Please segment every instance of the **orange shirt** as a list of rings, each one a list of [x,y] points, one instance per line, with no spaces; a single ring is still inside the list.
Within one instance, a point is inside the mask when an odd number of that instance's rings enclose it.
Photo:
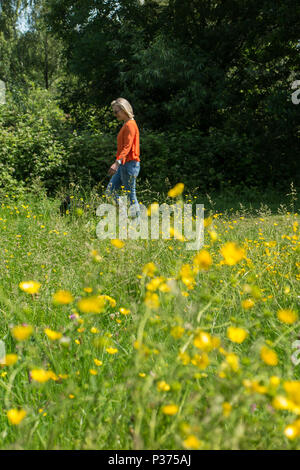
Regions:
[[[133,160],[140,161],[139,154],[140,156],[139,130],[135,120],[128,120],[122,127],[117,137],[117,151],[116,160],[122,159],[122,164],[124,164],[128,161]]]

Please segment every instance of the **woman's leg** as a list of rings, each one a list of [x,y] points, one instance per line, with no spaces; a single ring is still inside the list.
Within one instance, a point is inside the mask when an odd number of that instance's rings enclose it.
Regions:
[[[121,178],[126,190],[129,195],[130,203],[129,216],[137,216],[140,214],[140,210],[138,202],[136,195],[136,179],[140,171],[140,162],[132,160],[126,163],[122,167]]]
[[[110,202],[116,201],[114,202],[118,204],[119,197],[118,192],[122,184],[121,175],[121,166],[123,165],[119,165],[119,167],[117,171],[111,178],[105,191],[105,194],[109,201]]]

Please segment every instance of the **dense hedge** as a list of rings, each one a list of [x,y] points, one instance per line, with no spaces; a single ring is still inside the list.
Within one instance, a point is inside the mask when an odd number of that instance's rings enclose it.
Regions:
[[[80,132],[73,129],[72,124],[45,90],[33,89],[30,94],[23,95],[15,92],[13,96],[8,96],[8,103],[0,108],[0,189],[17,191],[28,186],[38,177],[50,194],[54,194],[61,186],[67,186],[72,181],[90,188],[103,180],[104,184],[108,182],[107,171],[110,165],[115,159],[117,130],[109,134],[87,129]],[[140,181],[149,180],[153,189],[159,191],[165,189],[166,177],[172,185],[182,180],[189,188],[198,187],[202,190],[221,189],[230,186],[238,189],[243,187],[262,188],[268,186],[287,189],[291,181],[299,185],[297,158],[288,162],[284,160],[285,137],[280,138],[272,152],[262,152],[262,148],[268,149],[268,135],[255,136],[240,134],[229,129],[221,130],[212,128],[206,136],[199,131],[191,129],[184,132],[162,133],[141,131],[141,166]]]

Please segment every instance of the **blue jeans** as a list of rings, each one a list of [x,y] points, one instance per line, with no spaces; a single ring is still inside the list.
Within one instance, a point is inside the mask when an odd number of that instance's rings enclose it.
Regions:
[[[140,210],[138,202],[136,195],[136,179],[140,171],[140,161],[132,160],[120,165],[116,173],[112,176],[110,181],[106,189],[105,193],[108,198],[113,197],[116,203],[118,203],[119,199],[118,191],[121,187],[123,185],[126,192],[129,196],[131,209],[132,211],[132,205],[135,209],[136,215],[140,215]]]

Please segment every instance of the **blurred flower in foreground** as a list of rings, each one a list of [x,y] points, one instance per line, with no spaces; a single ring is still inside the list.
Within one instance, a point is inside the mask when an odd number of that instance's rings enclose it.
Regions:
[[[103,313],[106,300],[106,299],[102,297],[103,298],[99,298],[99,296],[90,296],[92,297],[82,298],[77,304],[77,306],[80,311],[84,313]]]
[[[244,258],[245,258],[245,250],[237,246],[236,243],[232,242],[228,242],[223,245],[221,249],[221,253],[224,259],[221,263],[229,265],[234,265],[240,261]]]
[[[173,404],[169,404],[162,407],[162,409],[161,409],[164,414],[172,416],[176,414],[177,414],[178,410],[179,410],[178,406]]]
[[[69,304],[69,303],[73,302],[74,299],[72,295],[69,291],[62,290],[58,290],[53,296],[53,300],[52,298],[54,304],[65,305]]]
[[[124,248],[122,247],[126,244],[121,240],[117,239],[111,239],[111,244],[117,248]]]
[[[262,360],[268,365],[272,366],[276,366],[278,363],[278,359],[277,355],[275,351],[265,346],[264,345],[261,349],[260,354]]]
[[[50,329],[46,328],[47,329],[44,329],[45,334],[49,337],[48,338],[54,341],[55,340],[62,338],[62,333],[54,331]]]
[[[227,335],[228,337],[232,342],[239,343],[239,344],[243,342],[248,335],[248,332],[245,330],[241,328],[232,327],[228,327],[227,331]]]
[[[11,425],[18,425],[25,417],[27,413],[25,410],[21,409],[19,410],[14,408],[7,411],[7,417]]]
[[[15,339],[19,341],[21,341],[25,340],[29,338],[33,332],[33,330],[32,326],[29,325],[25,326],[20,325],[12,328],[12,334]]]
[[[25,282],[20,282],[19,285],[20,289],[27,293],[32,294],[36,294],[39,290],[41,286],[42,285],[38,282],[34,281],[29,281]]]
[[[178,196],[183,193],[184,188],[184,184],[182,183],[177,183],[173,188],[168,191],[168,196],[174,198]]]
[[[3,365],[10,366],[15,364],[18,360],[18,356],[15,354],[7,354],[4,359]]]
[[[297,313],[292,310],[288,309],[282,309],[277,312],[277,316],[279,320],[285,323],[290,324],[294,323],[298,320],[298,316]]]
[[[187,449],[195,450],[199,450],[202,444],[202,443],[196,436],[192,435],[189,435],[183,442],[183,446]]]

